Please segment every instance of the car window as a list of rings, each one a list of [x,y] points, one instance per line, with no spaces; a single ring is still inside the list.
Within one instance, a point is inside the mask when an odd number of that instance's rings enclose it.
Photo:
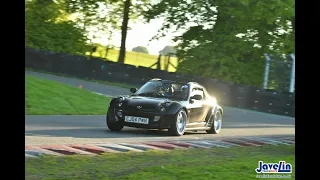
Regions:
[[[174,98],[180,99],[183,100],[187,100],[189,93],[189,86],[185,84],[181,84],[175,83],[176,84],[172,84],[173,91],[172,96]]]
[[[207,99],[207,91],[203,89],[201,89],[201,90],[203,94],[203,99]]]
[[[151,97],[164,98],[170,98],[180,100],[187,100],[188,96],[188,94],[189,86],[185,84],[168,82],[156,81],[152,81],[148,82],[139,89],[134,95]]]
[[[191,94],[191,96],[198,95],[200,95],[202,98],[203,100],[205,98],[204,91],[202,89],[198,88],[193,88]]]

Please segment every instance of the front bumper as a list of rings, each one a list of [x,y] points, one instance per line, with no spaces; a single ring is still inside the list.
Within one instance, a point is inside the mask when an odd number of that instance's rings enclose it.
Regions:
[[[168,129],[174,120],[175,116],[174,114],[167,114],[164,112],[156,112],[136,111],[131,111],[121,110],[116,108],[115,111],[115,112],[120,111],[122,112],[122,117],[120,117],[115,114],[116,115],[119,122],[124,123],[125,126],[132,127],[140,128],[155,129]],[[147,118],[149,119],[149,123],[148,124],[144,124],[129,122],[124,122],[125,116],[131,116]],[[155,121],[155,116],[159,116],[161,118],[157,121]]]

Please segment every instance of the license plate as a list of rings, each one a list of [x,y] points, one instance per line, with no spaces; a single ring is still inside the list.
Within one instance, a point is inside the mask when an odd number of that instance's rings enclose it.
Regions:
[[[149,123],[149,119],[147,118],[139,117],[129,116],[125,116],[125,121],[128,122],[137,123],[144,124],[148,124]]]

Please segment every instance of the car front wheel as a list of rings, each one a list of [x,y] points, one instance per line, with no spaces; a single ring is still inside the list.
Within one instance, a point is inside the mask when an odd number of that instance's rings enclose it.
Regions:
[[[175,119],[171,126],[170,127],[169,131],[171,135],[180,136],[182,136],[184,134],[186,127],[187,120],[187,116],[186,112],[182,109],[176,114]]]
[[[121,131],[123,129],[124,125],[124,124],[119,121],[119,118],[117,122],[117,118],[115,114],[116,113],[111,113],[113,112],[112,110],[108,112],[106,116],[106,123],[108,128],[112,131]]]

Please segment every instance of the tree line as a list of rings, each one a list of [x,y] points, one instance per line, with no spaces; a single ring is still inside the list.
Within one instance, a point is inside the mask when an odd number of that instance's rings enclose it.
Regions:
[[[90,45],[93,39],[99,34],[106,34],[110,41],[113,33],[121,32],[121,45],[118,59],[118,63],[124,63],[126,48],[127,31],[131,28],[129,22],[142,21],[147,23],[151,20],[160,17],[164,17],[164,23],[162,27],[153,39],[158,39],[173,29],[182,33],[173,39],[177,44],[174,48],[176,56],[181,60],[176,71],[205,77],[211,77],[248,85],[259,86],[263,83],[264,61],[263,53],[283,55],[295,52],[295,2],[291,0],[272,0],[268,1],[250,0],[157,0],[26,0],[25,12],[26,16],[26,47],[30,47],[75,54],[82,54],[90,49]]]

